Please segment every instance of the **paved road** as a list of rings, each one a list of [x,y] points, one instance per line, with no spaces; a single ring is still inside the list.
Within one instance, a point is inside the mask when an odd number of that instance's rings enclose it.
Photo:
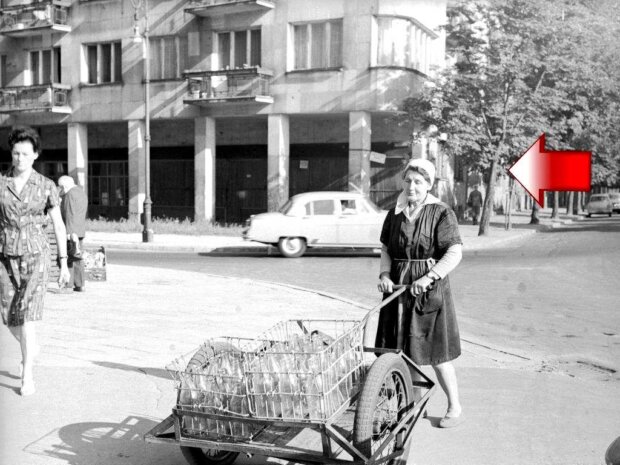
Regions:
[[[619,378],[620,344],[620,313],[616,311],[620,295],[620,217],[591,219],[569,226],[534,235],[526,241],[503,248],[468,254],[451,278],[462,330],[473,341],[544,361],[543,369],[551,371],[559,370],[574,374]],[[340,295],[368,305],[376,304],[378,297],[375,288],[378,265],[378,256],[310,256],[297,259],[285,259],[276,255],[216,256],[190,254],[152,253],[111,251],[109,257],[113,263],[172,268],[280,282],[316,289]]]

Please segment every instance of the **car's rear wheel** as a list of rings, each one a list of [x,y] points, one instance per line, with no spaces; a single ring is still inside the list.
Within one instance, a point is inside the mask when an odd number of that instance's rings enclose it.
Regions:
[[[307,248],[306,240],[301,237],[284,237],[279,239],[278,246],[279,251],[282,255],[288,258],[294,258],[302,256],[305,252]]]

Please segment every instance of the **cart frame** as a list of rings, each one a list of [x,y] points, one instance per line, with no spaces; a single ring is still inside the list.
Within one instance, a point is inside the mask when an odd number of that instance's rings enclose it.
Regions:
[[[402,358],[412,373],[415,372],[424,381],[413,381],[413,387],[428,389],[418,402],[409,404],[404,410],[405,414],[383,440],[378,449],[369,457],[365,455],[352,444],[353,431],[347,431],[345,423],[353,424],[354,406],[361,389],[347,402],[342,405],[330,418],[324,421],[312,420],[299,421],[268,419],[235,416],[233,421],[259,427],[259,431],[250,438],[215,438],[211,439],[187,437],[182,434],[181,420],[184,415],[212,420],[231,421],[231,416],[175,408],[171,409],[173,413],[143,436],[146,443],[171,444],[183,447],[191,447],[261,455],[307,463],[363,465],[370,465],[386,463],[402,455],[406,444],[411,435],[413,428],[426,408],[426,406],[436,387],[434,382],[424,374],[418,366],[400,350],[370,347],[363,346],[363,351],[382,355],[386,353],[395,353]],[[321,451],[279,443],[278,438],[291,439],[306,429],[317,431],[321,439]],[[371,310],[359,324],[365,324],[371,315],[403,293],[410,286],[399,286],[395,292]],[[382,456],[385,449],[394,440],[396,445],[392,453]],[[352,459],[337,458],[342,452],[346,452]],[[274,435],[273,431],[279,431],[280,435]]]

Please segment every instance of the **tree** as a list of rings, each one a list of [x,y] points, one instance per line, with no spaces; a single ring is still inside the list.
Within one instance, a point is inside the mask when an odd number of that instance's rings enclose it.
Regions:
[[[603,31],[617,31],[617,26],[599,29],[590,26],[593,16],[597,25],[605,23],[605,14],[597,9],[598,3],[588,0],[487,0],[461,3],[449,10],[449,22],[445,29],[450,52],[455,58],[454,63],[428,82],[423,91],[404,102],[405,118],[427,126],[434,125],[451,135],[445,146],[446,151],[459,157],[468,165],[483,172],[487,183],[479,235],[488,233],[496,182],[499,172],[512,164],[542,132],[547,133],[547,145],[552,149],[578,148],[585,141],[603,144],[603,134],[595,128],[597,118],[588,114],[595,103],[609,108],[610,102],[602,103],[601,99],[610,95],[612,78],[607,83],[595,76],[600,72],[611,74],[598,63],[599,56],[587,47],[593,47],[601,53],[604,48],[598,40]],[[611,154],[603,165],[613,172],[618,156]],[[594,87],[599,91],[594,100],[588,94]],[[611,8],[615,3],[611,0],[602,0]],[[618,125],[614,131],[606,125],[618,139]],[[580,72],[587,76],[582,83]]]
[[[553,192],[552,203],[552,210],[551,219],[555,219],[559,218],[559,194],[558,190]]]

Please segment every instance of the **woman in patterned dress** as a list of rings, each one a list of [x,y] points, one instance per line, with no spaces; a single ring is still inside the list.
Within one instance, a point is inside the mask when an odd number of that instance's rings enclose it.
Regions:
[[[381,310],[376,343],[376,347],[402,349],[417,365],[431,365],[448,400],[448,407],[446,413],[439,423],[439,427],[452,427],[460,423],[463,419],[455,370],[451,362],[461,354],[460,341],[448,276],[461,260],[463,247],[454,210],[429,193],[434,181],[435,167],[429,160],[416,159],[409,162],[403,173],[403,189],[394,208],[389,211],[384,223],[381,235],[382,251],[379,290],[387,294],[393,292],[394,283],[411,285],[411,293],[407,292]],[[414,393],[419,397],[419,389]]]
[[[52,220],[57,241],[60,264],[59,284],[63,285],[70,278],[67,266],[66,234],[59,207],[59,195],[54,183],[34,170],[32,165],[40,153],[40,140],[37,132],[30,128],[16,128],[9,135],[8,142],[12,157],[12,166],[8,172],[0,175],[0,307],[3,321],[20,344],[22,355],[21,373],[22,381],[20,392],[22,396],[33,394],[35,390],[33,375],[33,362],[38,350],[36,339],[35,322],[41,319],[50,263],[50,250],[45,229],[48,214]]]

